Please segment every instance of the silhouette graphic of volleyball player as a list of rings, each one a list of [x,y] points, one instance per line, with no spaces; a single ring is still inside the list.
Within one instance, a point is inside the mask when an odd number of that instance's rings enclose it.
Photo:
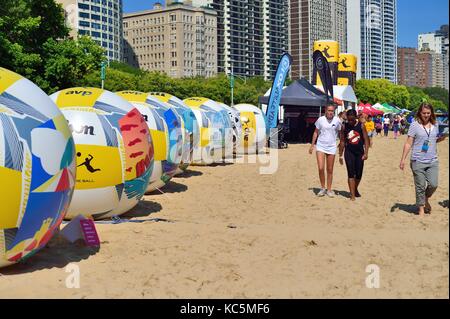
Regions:
[[[346,57],[344,58],[343,59],[341,62],[338,62],[343,65],[344,68],[348,68],[350,66],[346,65],[345,61],[346,63],[347,58]]]
[[[328,51],[330,48],[331,47],[327,46],[322,50],[324,51],[322,51],[326,58],[328,59],[333,57],[335,56],[331,56],[328,52]]]
[[[91,154],[88,154],[88,156],[83,163],[77,166],[77,167],[84,166],[82,165],[86,166],[87,170],[92,173],[96,172],[97,171],[101,171],[101,169],[95,169],[91,166],[90,162],[92,161],[93,157]],[[79,151],[77,154],[78,158],[79,156],[80,158],[81,154]]]

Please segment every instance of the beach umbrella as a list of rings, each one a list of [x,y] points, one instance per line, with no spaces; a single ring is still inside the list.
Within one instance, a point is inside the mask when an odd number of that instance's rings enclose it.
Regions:
[[[0,201],[1,205],[0,218],[0,268],[23,260],[33,255],[45,246],[59,228],[69,206],[75,185],[75,153],[74,142],[67,122],[61,112],[47,95],[35,84],[19,75],[0,67]]]
[[[179,149],[182,147],[181,132],[181,124],[171,125],[172,120],[181,121],[173,112],[165,113],[169,109],[169,106],[146,93],[135,91],[123,91],[115,93],[125,99],[135,107],[143,116],[150,132],[152,138],[154,151],[154,166],[146,192],[150,192],[156,190],[164,186],[175,174],[181,162],[182,151]]]
[[[76,87],[58,91],[50,96],[63,113],[71,129],[75,144],[77,167],[75,189],[72,201],[66,216],[68,220],[80,215],[97,219],[106,218],[121,214],[126,212],[135,206],[145,193],[153,168],[154,153],[152,139],[144,118],[137,108],[121,97],[109,91],[97,88]]]

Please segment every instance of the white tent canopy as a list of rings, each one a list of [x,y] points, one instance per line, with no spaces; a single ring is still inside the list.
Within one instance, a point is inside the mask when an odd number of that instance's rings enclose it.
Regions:
[[[352,87],[348,85],[343,86],[341,85],[333,85],[333,90],[334,98],[336,98],[340,100],[353,103],[357,103],[357,98]],[[323,92],[324,90],[322,86],[319,86],[315,85],[315,87]]]

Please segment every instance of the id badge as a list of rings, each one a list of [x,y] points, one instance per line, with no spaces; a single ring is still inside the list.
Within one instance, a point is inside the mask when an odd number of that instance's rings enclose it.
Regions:
[[[429,147],[429,140],[425,140],[422,146],[421,151],[422,152],[426,153],[428,151]]]

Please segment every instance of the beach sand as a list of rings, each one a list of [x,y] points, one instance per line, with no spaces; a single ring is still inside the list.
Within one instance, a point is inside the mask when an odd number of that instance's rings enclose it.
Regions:
[[[440,164],[440,186],[431,201],[433,213],[422,218],[413,214],[415,198],[411,169],[401,171],[398,167],[405,136],[398,140],[376,137],[367,162],[360,190],[363,197],[354,202],[349,201],[345,167],[336,162],[333,188],[339,194],[334,198],[319,198],[315,196],[319,185],[315,156],[307,153],[309,145],[290,145],[288,149],[279,151],[279,169],[274,175],[260,175],[258,164],[225,164],[206,167],[190,167],[184,176],[175,178],[163,189],[164,193],[148,195],[128,216],[143,223],[103,224],[97,226],[102,244],[100,249],[87,248],[79,244],[70,244],[61,238],[54,238],[46,248],[24,263],[0,270],[0,297],[5,298],[373,298],[449,298],[449,292],[449,183],[449,154],[448,140],[439,144]],[[66,288],[66,266],[70,263],[78,264],[80,273],[80,288]],[[366,288],[366,267],[372,263],[379,267],[380,288]]]

